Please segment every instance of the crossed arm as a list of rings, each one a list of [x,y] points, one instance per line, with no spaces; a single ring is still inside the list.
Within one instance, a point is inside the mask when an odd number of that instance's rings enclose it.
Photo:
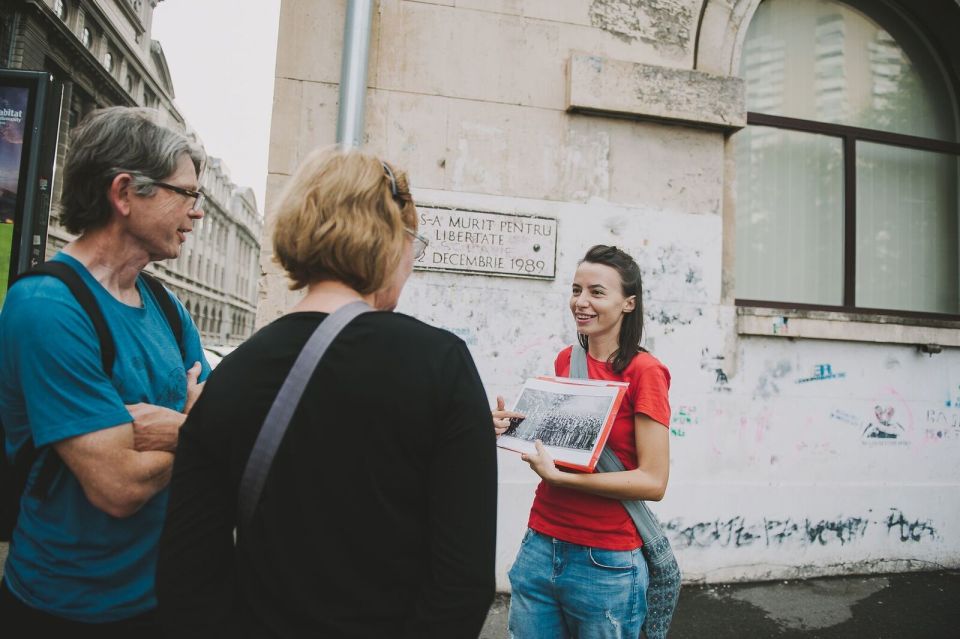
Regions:
[[[199,396],[203,385],[196,382],[201,368],[198,362],[187,373],[187,400],[184,414],[164,407],[143,403],[126,406],[135,421],[66,439],[53,444],[57,453],[77,478],[87,497],[94,506],[114,517],[122,518],[131,516],[169,483],[180,428],[186,419],[186,414]]]
[[[77,478],[90,502],[99,509],[114,517],[122,518],[131,516],[169,482],[174,454],[164,451],[137,451],[134,447],[133,423],[128,423],[63,440],[54,444],[55,450]]]
[[[200,362],[196,362],[187,372],[187,397],[183,413],[155,405],[140,403],[126,406],[133,419],[134,449],[138,451],[160,451],[175,452],[179,435],[179,430],[202,391],[204,383],[197,383],[201,370]]]

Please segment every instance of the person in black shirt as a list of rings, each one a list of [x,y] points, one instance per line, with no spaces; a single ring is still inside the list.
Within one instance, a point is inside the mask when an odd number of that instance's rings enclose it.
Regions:
[[[166,522],[160,544],[157,581],[160,618],[170,637],[444,637],[477,637],[494,594],[497,473],[494,438],[482,383],[464,342],[452,334],[392,311],[425,241],[416,234],[417,216],[405,174],[369,154],[332,147],[313,153],[293,177],[279,204],[273,241],[276,258],[305,296],[291,311],[259,331],[218,365],[180,434]],[[311,379],[275,457],[250,527],[238,526],[238,488],[244,467],[268,410],[306,340],[329,313],[360,298],[379,311],[360,315],[335,339]]]

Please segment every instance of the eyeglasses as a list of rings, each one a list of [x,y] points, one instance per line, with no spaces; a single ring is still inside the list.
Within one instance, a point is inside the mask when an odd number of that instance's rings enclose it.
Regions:
[[[414,258],[417,260],[421,259],[424,255],[429,242],[425,237],[405,227],[405,232],[413,238],[413,242]]]
[[[194,211],[201,211],[204,203],[205,203],[205,195],[201,192],[181,187],[158,181],[151,181],[151,184],[190,198],[196,199],[190,209]]]

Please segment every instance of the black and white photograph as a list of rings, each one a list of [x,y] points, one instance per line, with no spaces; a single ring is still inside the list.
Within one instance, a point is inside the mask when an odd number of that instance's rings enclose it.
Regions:
[[[520,452],[535,451],[534,441],[541,440],[557,463],[576,468],[591,469],[599,452],[598,443],[604,442],[624,390],[618,385],[576,383],[571,380],[561,382],[538,378],[527,381],[512,410],[522,413],[525,417],[513,425],[498,441],[498,446]]]

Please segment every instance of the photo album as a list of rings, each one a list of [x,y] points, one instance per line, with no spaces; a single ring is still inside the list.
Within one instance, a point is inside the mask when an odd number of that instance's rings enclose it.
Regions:
[[[607,439],[628,384],[624,382],[564,378],[560,377],[539,377],[527,380],[512,410],[526,416],[497,439],[497,447],[522,453],[536,453],[535,440],[540,440],[558,466],[592,473]]]

